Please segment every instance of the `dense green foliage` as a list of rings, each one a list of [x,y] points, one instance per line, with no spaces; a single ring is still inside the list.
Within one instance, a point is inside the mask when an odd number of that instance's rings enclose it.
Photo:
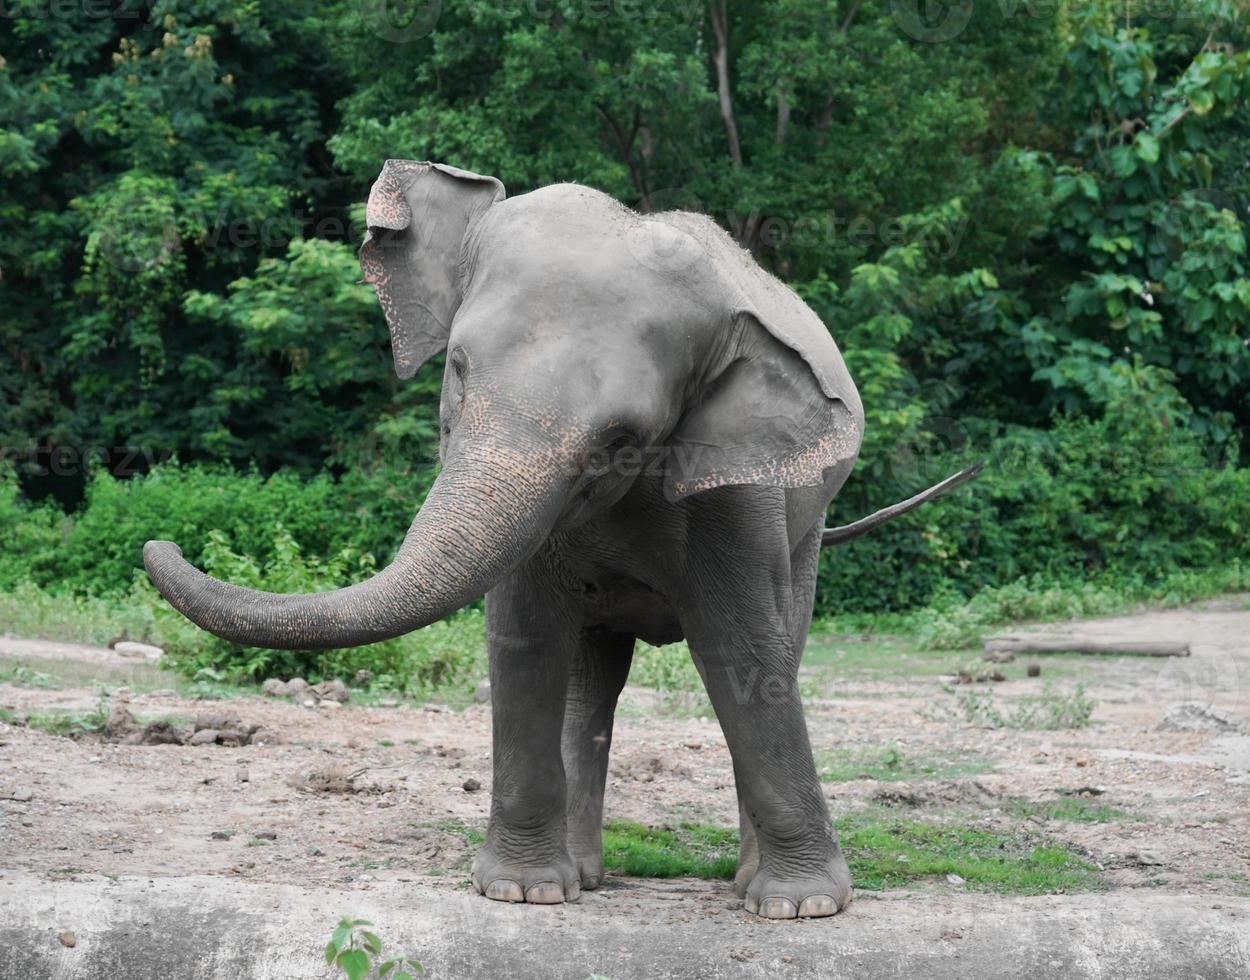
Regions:
[[[336,1],[162,0],[105,10],[10,0],[0,27],[0,376],[0,535],[0,584],[114,597],[130,591],[144,539],[174,538],[193,560],[250,585],[331,587],[388,558],[430,483],[440,364],[401,384],[391,372],[385,325],[355,261],[360,203],[385,157],[437,158],[499,176],[514,194],[557,180],[581,180],[642,209],[695,208],[711,214],[817,309],[844,350],[869,412],[863,459],[832,515],[842,521],[907,495],[977,454],[990,460],[978,484],[824,558],[819,597],[822,612],[904,609],[1019,581],[1081,583],[1117,574],[1148,584],[1245,556],[1250,491],[1241,435],[1250,419],[1250,279],[1246,267],[1250,70],[1250,13],[1244,0],[955,4],[934,21],[886,0],[660,0],[657,4],[443,0],[406,25],[371,5]],[[229,652],[215,648],[199,666],[221,666]]]

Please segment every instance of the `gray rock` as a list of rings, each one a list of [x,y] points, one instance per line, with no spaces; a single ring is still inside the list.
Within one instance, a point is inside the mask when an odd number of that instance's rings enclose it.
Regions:
[[[114,652],[124,657],[144,660],[148,662],[157,662],[163,657],[164,651],[161,647],[130,641],[121,641],[115,643],[113,647]]]
[[[146,726],[143,731],[140,744],[147,745],[157,745],[166,744],[181,745],[185,743],[186,737],[183,732],[167,721],[155,721]]]
[[[217,739],[223,746],[237,747],[247,744],[249,736],[246,729],[238,727],[221,729],[218,733]]]
[[[342,703],[349,701],[349,691],[347,687],[341,680],[331,679],[312,686],[312,692],[317,699],[323,701],[331,701]]]
[[[283,740],[281,734],[272,728],[259,727],[252,731],[249,737],[249,744],[254,745],[274,745],[281,744]]]
[[[263,682],[261,689],[261,693],[266,696],[273,697],[281,697],[285,696],[289,693],[287,683],[277,678],[269,678]]]
[[[487,704],[491,703],[491,688],[489,680],[484,680],[476,687],[473,697],[474,702],[480,704]]]
[[[9,794],[8,799],[17,802],[30,802],[33,798],[33,791],[27,787],[20,787],[15,789]]]
[[[310,686],[306,680],[300,677],[296,677],[288,680],[286,684],[287,692],[289,695],[297,697],[301,696],[307,692]]]
[[[105,726],[105,733],[107,737],[116,739],[124,737],[137,729],[133,716],[124,703],[117,703],[112,705]]]
[[[1201,702],[1184,702],[1171,705],[1161,718],[1156,727],[1159,731],[1184,732],[1217,732],[1230,733],[1247,731],[1248,726],[1246,721],[1223,709]]]
[[[465,792],[475,792],[481,789],[481,782],[475,778],[468,778],[463,782],[462,787]]]
[[[194,727],[196,731],[211,729],[220,732],[229,729],[235,730],[244,728],[241,718],[235,711],[213,711],[203,712],[198,715]]]
[[[219,732],[215,729],[200,729],[194,733],[188,741],[189,745],[196,746],[214,744],[217,740]]]

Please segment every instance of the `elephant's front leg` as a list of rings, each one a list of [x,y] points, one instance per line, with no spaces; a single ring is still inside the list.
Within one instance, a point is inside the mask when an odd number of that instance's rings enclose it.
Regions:
[[[561,736],[570,659],[577,646],[580,631],[558,590],[548,586],[540,570],[526,569],[515,573],[488,594],[486,614],[493,714],[493,783],[490,819],[484,845],[473,863],[472,880],[479,893],[499,901],[553,904],[576,899],[580,893],[579,875],[567,846],[565,773],[561,758]]]
[[[831,823],[814,764],[794,673],[789,667],[782,637],[756,633],[751,647],[748,640],[723,636],[690,642],[702,646],[707,688],[733,757],[743,819],[754,831],[757,863],[749,882],[744,880],[746,909],[770,918],[831,916],[849,903],[852,891],[849,871]],[[709,643],[718,653],[708,654]]]
[[[630,670],[635,637],[599,626],[585,630],[571,666],[563,734],[563,755],[567,776],[568,841],[571,853],[578,867],[583,888],[596,889],[604,874],[602,837],[603,805],[616,703]]]

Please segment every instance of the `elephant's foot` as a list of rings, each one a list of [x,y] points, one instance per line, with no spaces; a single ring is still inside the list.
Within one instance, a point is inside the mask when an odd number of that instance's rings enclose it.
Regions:
[[[505,902],[527,902],[533,904],[556,904],[579,899],[581,887],[579,874],[568,857],[544,860],[525,861],[501,858],[487,843],[475,858],[472,873],[472,882],[477,891],[490,899]]]
[[[603,855],[603,847],[601,837],[592,833],[582,837],[570,833],[569,848],[578,872],[582,889],[590,891],[598,888],[602,881],[605,873]]]
[[[758,857],[745,863],[740,862],[734,878],[734,892],[740,898],[746,898],[750,884],[757,874],[758,870]]]
[[[756,872],[745,890],[745,909],[766,918],[779,919],[832,916],[846,907],[852,899],[851,877],[845,860],[840,853],[808,875],[781,875],[762,869]]]

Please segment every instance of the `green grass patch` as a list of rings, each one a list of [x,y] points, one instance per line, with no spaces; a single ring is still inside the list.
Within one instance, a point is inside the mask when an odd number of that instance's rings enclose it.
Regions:
[[[919,758],[905,754],[896,745],[870,751],[850,749],[835,749],[816,752],[816,761],[819,777],[826,782],[845,782],[864,778],[882,781],[897,781],[921,779],[953,778],[983,772],[991,766],[988,760],[976,758],[969,759],[949,758]]]
[[[1064,846],[1026,831],[1005,832],[917,819],[900,819],[886,811],[872,807],[843,817],[835,822],[857,888],[876,891],[958,875],[972,888],[1009,894],[1042,894],[1094,890],[1104,886],[1095,866]],[[672,829],[649,828],[628,821],[613,821],[604,827],[605,867],[627,876],[668,878],[686,876],[709,879],[732,879],[737,867],[738,834],[735,830],[685,822]]]
[[[737,867],[739,841],[737,831],[692,823],[683,823],[674,829],[661,829],[646,827],[636,823],[617,820],[604,825],[604,867],[628,876],[666,878],[689,876],[706,879],[732,879]]]
[[[875,810],[867,810],[843,817],[836,823],[856,886],[866,890],[882,890],[955,874],[974,888],[1002,893],[1030,895],[1092,890],[1103,886],[1095,866],[1059,843],[1042,840],[1026,832],[1001,833],[992,830],[912,819],[900,819]]]
[[[1020,818],[1035,818],[1058,821],[1103,824],[1113,822],[1137,821],[1143,819],[1128,812],[1094,800],[1079,798],[1068,798],[1036,803],[1017,801],[1008,806],[1008,812]]]

